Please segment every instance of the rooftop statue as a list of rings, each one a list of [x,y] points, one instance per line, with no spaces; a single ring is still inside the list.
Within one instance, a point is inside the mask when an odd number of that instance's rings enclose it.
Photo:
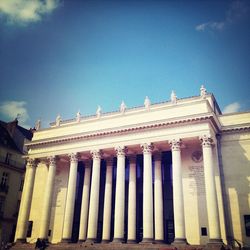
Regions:
[[[41,128],[41,121],[42,120],[38,119],[35,124],[35,130],[40,130]]]
[[[207,92],[205,87],[203,86],[205,85],[201,85],[200,92],[200,96],[204,99],[206,96]]]
[[[60,126],[61,121],[61,117],[59,113],[56,118],[56,126]]]
[[[171,94],[171,98],[170,96],[172,104],[176,104],[177,102],[177,98],[176,94],[174,90],[172,90]]]
[[[101,107],[98,105],[96,113],[96,116],[99,118],[101,115]]]
[[[76,115],[76,121],[79,122],[80,122],[81,116],[81,114],[79,110]]]
[[[123,100],[120,106],[120,112],[123,113],[124,113],[127,107],[126,106]]]
[[[145,97],[144,105],[146,109],[149,109],[151,104],[150,99],[149,100],[148,96]]]

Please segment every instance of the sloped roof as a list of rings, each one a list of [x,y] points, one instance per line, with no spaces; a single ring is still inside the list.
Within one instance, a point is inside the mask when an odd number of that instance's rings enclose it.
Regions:
[[[7,123],[2,121],[0,121],[0,145],[4,147],[6,147],[13,150],[20,152],[20,151],[16,145],[14,141],[10,135],[6,127]]]
[[[9,149],[15,150],[21,153],[22,153],[15,142],[14,138],[11,135],[8,129],[8,125],[9,125],[14,122],[12,122],[8,123],[0,120],[0,145],[4,147],[11,148]],[[13,121],[16,122],[15,129],[18,129],[19,131],[23,136],[25,138],[31,141],[33,134],[31,131],[24,128],[18,125],[18,121]]]

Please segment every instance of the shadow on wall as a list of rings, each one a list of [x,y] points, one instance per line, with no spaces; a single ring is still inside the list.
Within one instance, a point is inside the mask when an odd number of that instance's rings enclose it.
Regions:
[[[239,134],[237,135],[226,135],[222,138],[218,137],[217,139],[218,143],[219,167],[221,179],[222,192],[223,198],[226,228],[226,235],[229,244],[236,247],[250,247],[250,235],[246,235],[244,215],[250,215],[250,210],[248,198],[249,194],[250,166],[250,162],[246,155],[250,153],[250,140],[241,140],[241,144],[238,140],[242,139],[243,134]]]

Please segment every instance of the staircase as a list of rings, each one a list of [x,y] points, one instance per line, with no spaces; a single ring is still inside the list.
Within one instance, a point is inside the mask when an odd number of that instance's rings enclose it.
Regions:
[[[180,245],[176,246],[164,244],[140,244],[142,243],[136,244],[132,244],[112,243],[108,243],[104,244],[98,243],[95,244],[91,243],[60,243],[58,244],[49,244],[46,248],[46,250],[138,250],[142,249],[151,250],[202,250],[217,250],[222,249],[229,250],[229,248],[225,247],[211,246],[211,247],[199,245]],[[23,244],[19,243],[14,245],[9,249],[13,250],[16,250],[35,249],[35,244]]]

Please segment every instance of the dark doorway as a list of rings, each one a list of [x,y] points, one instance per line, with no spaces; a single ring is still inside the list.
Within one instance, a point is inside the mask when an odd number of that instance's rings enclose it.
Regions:
[[[137,242],[138,242],[142,241],[143,233],[143,155],[137,155],[136,168],[136,238]]]
[[[174,224],[173,203],[173,193],[172,172],[172,156],[171,151],[167,151],[162,153],[162,166],[163,186],[163,203],[164,215],[163,213],[164,221],[164,236],[165,242],[169,244],[173,242],[174,240]]]
[[[71,241],[74,242],[74,243],[78,241],[79,231],[80,221],[81,203],[83,187],[84,174],[84,170],[85,170],[83,162],[79,161],[81,162],[78,162],[77,174],[76,189],[75,204],[73,222],[72,232]]]

